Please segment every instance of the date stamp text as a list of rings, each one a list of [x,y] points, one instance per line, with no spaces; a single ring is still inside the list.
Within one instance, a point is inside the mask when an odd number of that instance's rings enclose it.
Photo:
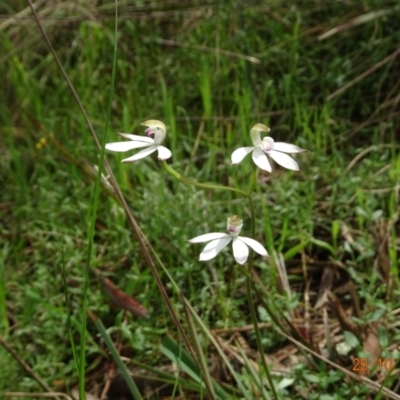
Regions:
[[[392,370],[395,364],[395,363],[392,358],[379,358],[376,363],[375,365],[370,365],[369,360],[366,358],[354,358],[353,360],[353,364],[352,371],[358,372],[361,371],[368,371],[369,368],[377,366],[379,370],[390,371]]]

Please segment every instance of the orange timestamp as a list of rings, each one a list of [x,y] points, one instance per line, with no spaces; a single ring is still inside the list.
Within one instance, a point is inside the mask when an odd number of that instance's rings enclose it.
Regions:
[[[355,372],[364,371],[368,371],[369,367],[369,360],[366,358],[354,358],[353,360],[353,364],[352,371],[357,371]],[[394,367],[395,363],[392,358],[379,358],[376,363],[376,366],[377,364],[379,370],[391,371]]]

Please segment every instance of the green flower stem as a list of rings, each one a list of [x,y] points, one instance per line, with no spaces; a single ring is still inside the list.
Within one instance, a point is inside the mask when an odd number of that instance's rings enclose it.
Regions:
[[[255,214],[254,205],[251,192],[247,195],[248,198],[250,210],[251,222],[251,238],[254,239],[255,237]],[[250,264],[252,264],[253,252],[251,252]],[[251,270],[252,269],[248,270],[251,271]]]
[[[181,181],[190,185],[195,186],[206,189],[219,190],[232,191],[240,194],[246,197],[247,198],[249,198],[249,194],[246,192],[242,190],[226,186],[211,184],[207,184],[199,183],[188,178],[184,177],[176,171],[163,160],[162,162],[161,160],[161,166],[171,175],[177,179]]]
[[[261,358],[261,362],[275,399],[278,399],[278,396],[275,387],[273,383],[272,378],[265,360],[265,358],[261,340],[261,336],[257,320],[257,317],[252,294],[252,273],[254,252],[252,249],[250,253],[246,277],[246,285],[247,297],[250,310],[251,317],[253,324],[255,332],[256,337],[257,345]],[[254,239],[255,237],[255,215],[254,204],[252,198],[252,192],[249,192],[247,196],[249,203],[250,210],[251,216],[251,238]],[[252,180],[250,186],[250,191],[254,187],[257,177],[257,171],[253,168]],[[262,378],[260,375],[260,382],[262,382]]]
[[[259,170],[253,163],[252,165],[252,173],[250,181],[248,193],[249,193],[250,196],[254,191],[257,181],[258,174]]]
[[[254,205],[252,197],[252,193],[254,189],[257,178],[257,170],[253,169],[252,177],[248,192],[238,189],[226,186],[199,183],[190,179],[184,177],[171,167],[163,160],[160,165],[171,175],[175,178],[185,183],[205,189],[222,190],[235,192],[244,196],[248,199],[251,217],[251,236],[254,240],[255,234],[255,214]],[[251,277],[254,253],[251,249],[246,277],[246,283],[247,295],[251,316],[255,331],[257,344],[261,357],[261,362],[275,399],[279,399],[265,360],[263,348],[262,347],[260,331],[258,325],[256,313],[252,296],[252,279]]]

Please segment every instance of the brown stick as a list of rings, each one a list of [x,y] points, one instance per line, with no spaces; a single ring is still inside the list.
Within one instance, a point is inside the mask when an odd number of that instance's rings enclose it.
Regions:
[[[58,399],[56,400],[60,400],[60,398],[56,395],[61,395],[58,393],[55,395],[53,390],[47,385],[45,381],[43,381],[39,375],[26,363],[24,359],[20,357],[18,353],[7,343],[1,335],[0,336],[0,342],[2,345],[11,355],[22,367],[29,374],[49,393],[53,393],[52,397],[56,397]]]
[[[110,178],[110,182],[113,187],[118,199],[126,214],[130,225],[138,241],[142,253],[150,269],[169,312],[170,315],[181,335],[189,352],[191,347],[189,340],[174,310],[165,288],[158,273],[157,269],[149,253],[146,248],[145,243],[142,237],[140,228],[126,202],[120,189],[110,166],[106,158],[104,158],[104,166]],[[68,85],[71,92],[83,116],[95,142],[99,150],[101,150],[101,146],[90,120],[82,103],[74,87],[60,61],[53,47],[49,38],[43,28],[31,0],[27,0],[30,6],[34,17],[40,31],[59,69]]]

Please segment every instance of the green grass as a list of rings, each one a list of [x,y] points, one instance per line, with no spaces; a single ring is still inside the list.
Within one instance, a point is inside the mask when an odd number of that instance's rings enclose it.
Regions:
[[[362,332],[374,323],[382,349],[378,357],[399,360],[400,335],[395,323],[399,306],[398,222],[399,148],[399,57],[392,59],[329,101],[327,97],[396,51],[400,36],[399,9],[395,2],[384,2],[390,13],[320,41],[317,36],[356,17],[382,9],[381,2],[301,2],[296,5],[277,0],[256,5],[231,0],[221,3],[137,2],[120,4],[117,66],[108,142],[120,140],[116,132],[144,133],[140,123],[149,119],[160,119],[169,126],[165,145],[172,150],[171,166],[192,180],[228,185],[248,191],[253,169],[251,155],[237,166],[230,166],[230,155],[237,147],[250,146],[249,130],[257,121],[271,127],[274,140],[293,143],[309,151],[296,157],[302,172],[294,173],[275,166],[272,174],[260,172],[253,197],[256,210],[256,237],[270,251],[284,254],[292,298],[283,290],[275,260],[255,259],[255,268],[265,288],[255,284],[253,295],[260,323],[272,321],[264,306],[287,318],[300,333],[304,331],[329,359],[351,371],[352,357],[359,357],[363,350],[363,332],[347,357],[328,353],[324,335],[324,310],[314,308],[324,269],[336,267],[331,289]],[[68,312],[75,330],[72,335],[79,350],[79,331],[94,183],[50,141],[37,145],[49,132],[75,160],[99,164],[99,154],[84,120],[33,19],[11,20],[14,14],[24,9],[28,3],[0,1],[0,83],[0,335],[53,390],[69,393],[78,381],[73,362],[67,320]],[[241,327],[252,323],[247,305],[245,276],[228,250],[207,264],[198,262],[201,245],[189,245],[186,240],[203,233],[224,231],[227,215],[238,214],[244,219],[243,236],[250,236],[250,213],[246,200],[230,192],[200,190],[172,179],[152,156],[133,164],[121,164],[122,155],[106,153],[126,201],[160,260],[208,329]],[[159,348],[165,337],[180,338],[120,205],[103,191],[100,196],[95,227],[93,265],[148,308],[151,314],[145,321],[112,307],[94,275],[89,279],[88,306],[101,320],[121,355],[150,368],[169,369],[167,395],[188,397],[199,390],[206,399],[205,388],[184,375],[174,381],[170,361]],[[81,99],[100,140],[103,136],[111,78],[114,31],[114,2],[93,6],[91,2],[81,2],[78,8],[65,1],[56,6],[45,3],[36,10],[69,77]],[[272,374],[281,398],[338,399],[364,399],[373,390],[323,361],[294,350],[295,358],[287,358],[282,375]],[[104,373],[114,365],[94,323],[87,321],[87,392],[104,386]],[[0,392],[39,392],[44,390],[0,345]],[[276,328],[261,329],[265,353],[274,360],[296,348]],[[197,338],[209,363],[225,364],[201,324],[195,323]],[[184,304],[158,262],[157,267],[184,328],[190,330]],[[326,305],[332,342],[343,342],[345,329],[330,303]],[[236,367],[247,390],[260,388],[254,373],[245,360]],[[347,282],[353,283],[361,314],[355,316],[349,292],[340,290]],[[219,383],[231,383],[239,399],[238,387],[230,372],[216,374]],[[251,350],[257,351],[254,329],[241,334]],[[64,261],[70,306],[66,308],[62,272]],[[370,364],[370,379],[381,382],[383,376]],[[394,391],[397,376],[395,371],[384,385]],[[234,336],[232,332],[220,335],[225,341]],[[247,358],[255,360],[254,352],[248,351]],[[139,368],[127,363],[135,373]]]

